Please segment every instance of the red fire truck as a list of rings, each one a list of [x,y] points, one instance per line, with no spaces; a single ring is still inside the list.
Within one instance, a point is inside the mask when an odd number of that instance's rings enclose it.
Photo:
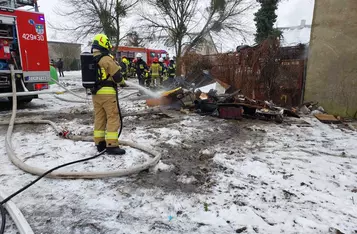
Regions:
[[[4,7],[0,7],[0,93],[6,93],[11,92],[11,79],[10,75],[9,64],[13,64],[15,68],[16,83],[18,92],[35,91],[43,90],[48,88],[48,83],[50,80],[50,72],[48,48],[46,33],[45,19],[44,14],[41,13],[15,9]],[[19,101],[28,102],[37,97],[37,95],[18,97]]]
[[[164,50],[158,50],[145,48],[139,47],[119,46],[117,56],[117,58],[124,56],[131,60],[135,59],[137,54],[140,53],[143,55],[143,59],[150,67],[153,62],[153,60],[155,57],[159,58],[163,58],[166,64],[170,63],[169,62],[169,54]]]

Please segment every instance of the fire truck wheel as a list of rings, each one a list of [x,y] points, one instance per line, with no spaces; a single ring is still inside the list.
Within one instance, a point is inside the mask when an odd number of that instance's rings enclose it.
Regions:
[[[33,97],[18,97],[18,98],[17,102],[20,103],[26,104],[31,102],[33,99]],[[12,97],[10,97],[8,98],[11,103],[12,101]]]
[[[26,98],[24,99],[20,99],[19,102],[22,103],[30,103],[31,102],[33,98]]]

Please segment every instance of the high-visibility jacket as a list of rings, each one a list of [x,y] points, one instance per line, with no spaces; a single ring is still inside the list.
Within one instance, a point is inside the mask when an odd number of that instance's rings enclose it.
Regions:
[[[170,63],[167,70],[168,70],[168,74],[171,78],[172,77],[176,75],[176,65],[174,63]]]
[[[151,75],[156,77],[160,76],[162,72],[162,68],[160,64],[158,63],[153,63],[151,66],[150,70],[151,74]]]
[[[95,93],[98,94],[111,94],[116,95],[117,91],[115,87],[117,82],[118,83],[123,82],[123,79],[114,79],[113,76],[117,76],[120,72],[121,68],[117,62],[115,60],[113,56],[109,55],[107,55],[101,56],[101,53],[99,52],[94,52],[93,56],[95,57],[100,56],[101,57],[98,62],[98,72],[97,76],[99,81],[100,89]]]

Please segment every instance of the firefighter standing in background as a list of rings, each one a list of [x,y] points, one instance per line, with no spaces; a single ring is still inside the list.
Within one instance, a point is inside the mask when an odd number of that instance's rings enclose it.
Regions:
[[[149,71],[147,70],[145,70],[144,73],[144,79],[146,87],[150,87],[151,83],[151,75]]]
[[[174,78],[176,74],[176,66],[175,62],[173,58],[170,58],[170,62],[167,69],[167,73],[169,80],[169,82],[170,84],[174,82]]]
[[[119,106],[117,92],[117,84],[123,84],[125,83],[121,73],[121,68],[110,53],[112,46],[107,36],[103,34],[99,34],[94,37],[92,47],[92,51],[96,67],[97,82],[93,91],[93,102],[95,115],[94,132],[94,140],[98,151],[101,152],[106,149],[107,153],[111,154],[120,155],[125,154],[125,150],[119,148],[118,137],[118,132],[120,125]]]
[[[63,68],[64,68],[64,64],[61,58],[60,58],[57,63],[56,66],[58,69],[60,77],[64,77]]]
[[[125,71],[121,73],[125,76],[122,77],[126,80],[127,80],[129,72],[130,66],[130,62],[125,55],[124,57],[123,55],[122,60],[120,65],[124,71],[123,67],[124,69],[125,67]]]
[[[164,60],[165,59],[161,58],[159,59],[159,63],[161,67],[160,81],[160,85],[162,85],[164,80],[165,80],[166,76],[166,70],[167,70],[166,66],[164,62]]]
[[[129,72],[130,66],[129,68],[130,63],[128,59],[127,60],[126,56],[123,56],[120,64],[122,76],[125,81],[126,79],[127,81]],[[126,87],[126,85],[124,84],[120,84],[121,87]]]
[[[137,57],[136,66],[136,71],[140,86],[144,86],[145,82],[145,76],[148,70],[147,64],[146,63],[142,58],[142,54],[140,53],[138,53],[136,57]]]
[[[156,56],[153,60],[153,62],[150,68],[151,80],[151,87],[157,87],[159,82],[161,86],[160,79],[162,71],[162,68],[160,64],[159,65],[159,60]]]
[[[131,76],[134,76],[135,78],[136,70],[136,61],[138,60],[134,59],[131,61],[130,68],[131,66],[130,70],[131,68]]]

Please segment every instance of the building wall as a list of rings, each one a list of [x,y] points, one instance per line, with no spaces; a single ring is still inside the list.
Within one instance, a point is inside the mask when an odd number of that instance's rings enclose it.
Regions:
[[[326,111],[332,114],[348,117],[356,117],[357,109],[357,45],[356,41],[357,35],[357,0],[315,0],[314,20],[313,20],[309,59],[307,71],[307,77],[305,89],[305,101],[315,101],[320,103],[324,107]]]
[[[49,54],[50,59],[53,59],[56,63],[60,57],[64,62],[64,70],[79,70],[80,68],[80,63],[79,65],[81,50],[81,44],[66,43],[58,42],[48,42]]]
[[[217,48],[211,35],[209,34],[207,34],[202,40],[202,41],[197,44],[192,50],[191,48],[191,52],[196,52],[197,54],[204,55],[210,55],[217,54],[218,52]],[[183,49],[183,53],[184,55],[187,51],[187,47],[189,46],[184,46]]]
[[[207,34],[204,38],[202,42],[197,45],[195,50],[196,52],[197,53],[203,55],[208,55],[217,54],[218,52],[218,51],[214,42],[210,34]]]

